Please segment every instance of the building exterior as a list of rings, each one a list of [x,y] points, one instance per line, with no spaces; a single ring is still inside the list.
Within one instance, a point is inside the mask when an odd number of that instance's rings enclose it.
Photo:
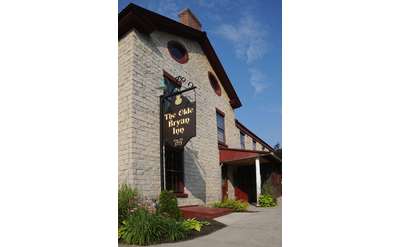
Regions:
[[[166,146],[164,150],[163,164],[165,168],[165,186],[176,193],[179,205],[203,205],[226,197],[242,199],[255,202],[263,181],[274,171],[280,175],[281,160],[272,153],[273,149],[236,119],[234,110],[242,105],[205,32],[201,31],[201,23],[188,8],[179,14],[180,23],[130,3],[119,15],[119,55],[118,59],[119,73],[118,85],[119,93],[118,111],[119,143],[119,184],[126,183],[138,189],[146,196],[156,199],[161,189],[160,142],[160,96],[186,86],[176,77],[183,77],[192,82],[196,87],[196,136],[189,141],[181,151]]]

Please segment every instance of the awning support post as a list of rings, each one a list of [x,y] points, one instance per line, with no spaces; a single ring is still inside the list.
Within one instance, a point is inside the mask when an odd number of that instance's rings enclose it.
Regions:
[[[260,165],[260,161],[258,156],[255,161],[256,177],[256,190],[257,202],[257,206],[259,206],[259,197],[261,194],[261,178]]]

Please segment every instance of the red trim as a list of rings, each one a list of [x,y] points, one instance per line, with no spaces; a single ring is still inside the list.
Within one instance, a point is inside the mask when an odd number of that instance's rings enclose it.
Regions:
[[[213,89],[218,96],[221,96],[221,89],[219,85],[219,83],[215,76],[210,72],[208,72],[208,75],[209,81]]]
[[[163,76],[166,77],[166,78],[180,87],[182,86],[182,83],[175,79],[177,78],[174,77],[170,74],[164,70],[163,71]]]
[[[215,73],[216,74],[229,97],[231,106],[235,109],[241,106],[240,100],[219,59],[208,38],[206,33],[195,29],[161,15],[143,8],[137,5],[130,3],[127,7],[120,12],[118,16],[118,38],[120,39],[123,37],[134,28],[138,31],[145,34],[149,34],[156,30],[167,32],[178,36],[197,41],[200,45],[204,53],[207,57]]]
[[[246,149],[229,148],[226,148],[222,147],[218,149],[223,150],[233,151],[244,152],[248,152],[252,153],[265,154],[271,154],[271,152],[267,151],[252,150]]]
[[[176,41],[172,40],[167,43],[167,47],[170,55],[173,59],[179,63],[184,64],[188,62],[189,58],[187,50],[182,44]],[[178,47],[183,50],[184,54],[184,56],[180,59],[176,58],[171,52],[171,50],[170,50],[173,46]]]
[[[236,119],[235,122],[237,128],[245,134],[251,137],[252,139],[257,141],[266,148],[270,151],[274,151],[274,149],[264,141],[252,132],[246,127]]]
[[[217,112],[223,116],[224,117],[225,117],[225,113],[217,108],[216,107],[216,112]]]
[[[220,155],[220,162],[232,161],[236,160],[240,160],[249,158],[253,158],[257,157],[261,154],[269,154],[266,152],[262,152],[251,150],[244,150],[226,149],[220,149],[219,153]]]
[[[177,192],[178,193],[174,193],[177,198],[187,198],[188,196],[189,195],[185,193],[181,193]]]

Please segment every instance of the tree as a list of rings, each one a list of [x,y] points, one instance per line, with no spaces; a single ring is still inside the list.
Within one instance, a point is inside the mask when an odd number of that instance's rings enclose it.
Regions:
[[[274,154],[276,154],[281,160],[282,158],[282,148],[279,142],[274,146]]]

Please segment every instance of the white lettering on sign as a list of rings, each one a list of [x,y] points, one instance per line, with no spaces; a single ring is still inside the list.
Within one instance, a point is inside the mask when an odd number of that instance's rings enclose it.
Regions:
[[[179,116],[183,116],[189,114],[191,114],[192,113],[194,109],[190,107],[189,107],[187,108],[186,108],[179,110],[178,114]]]
[[[184,130],[184,128],[173,128],[173,135],[183,134]]]

